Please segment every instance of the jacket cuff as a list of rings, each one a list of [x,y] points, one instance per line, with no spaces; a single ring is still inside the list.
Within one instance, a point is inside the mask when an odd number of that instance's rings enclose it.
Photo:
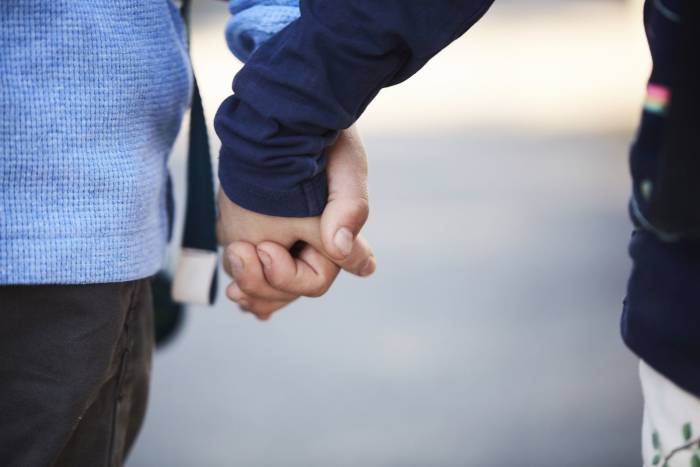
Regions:
[[[218,171],[221,187],[230,200],[244,208],[262,214],[283,217],[308,217],[319,216],[324,210],[328,196],[328,189],[325,171],[320,172],[311,178],[294,187],[287,190],[278,190],[261,187],[245,182],[242,178],[233,176],[232,172],[221,157]]]

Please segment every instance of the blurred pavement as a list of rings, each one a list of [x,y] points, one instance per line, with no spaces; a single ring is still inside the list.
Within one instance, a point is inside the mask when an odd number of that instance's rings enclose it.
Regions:
[[[214,309],[190,309],[183,334],[156,356],[150,413],[128,467],[273,467],[491,467],[638,467],[641,408],[635,360],[618,338],[618,322],[628,266],[626,243],[630,230],[625,209],[627,191],[626,152],[637,116],[647,62],[638,19],[639,2],[523,2],[498,5],[473,31],[432,62],[413,81],[383,93],[360,122],[370,157],[371,216],[366,231],[379,259],[378,273],[367,281],[343,275],[325,298],[297,302],[265,324],[239,312],[222,296]],[[200,9],[193,47],[209,115],[226,94],[237,65],[227,54],[220,34],[226,6],[199,0]],[[172,163],[177,175],[182,163],[182,140]],[[498,72],[490,76],[489,60]]]

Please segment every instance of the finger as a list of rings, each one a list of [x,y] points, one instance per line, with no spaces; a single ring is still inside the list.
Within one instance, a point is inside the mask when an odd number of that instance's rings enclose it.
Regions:
[[[369,210],[367,180],[367,157],[358,133],[353,127],[342,132],[333,146],[329,150],[326,171],[329,194],[328,201],[321,218],[321,236],[325,251],[333,260],[344,260],[352,253],[354,239],[367,221]]]
[[[355,239],[350,255],[344,260],[338,263],[341,268],[355,275],[362,277],[367,277],[375,272],[377,264],[374,254],[368,242],[359,234]]]
[[[271,315],[285,307],[293,301],[274,301],[258,300],[254,300],[249,306],[248,312],[249,311],[256,316],[259,320],[265,321],[269,319]]]
[[[258,319],[262,321],[267,321],[275,313],[282,309],[290,303],[290,301],[272,301],[253,299],[238,305],[240,306],[241,311],[252,314]]]
[[[231,282],[226,289],[226,294],[228,298],[237,303],[242,311],[248,312],[253,314],[260,319],[266,319],[274,312],[294,301],[296,297],[290,300],[270,300],[254,298],[242,292],[235,282]]]
[[[258,247],[258,255],[263,265],[263,271],[268,282],[275,288],[293,295],[300,295],[312,297],[322,296],[330,287],[337,276],[340,268],[308,244],[305,246],[295,259],[283,246],[270,242],[262,242]]]
[[[355,238],[351,246],[350,254],[341,260],[335,259],[326,251],[324,244],[321,240],[318,226],[312,223],[306,223],[299,230],[299,238],[313,247],[317,252],[321,252],[330,260],[348,272],[360,276],[367,276],[372,274],[376,268],[376,259],[372,250],[368,242],[360,235]]]
[[[290,301],[297,297],[297,296],[275,289],[266,280],[255,246],[247,242],[232,242],[227,248],[226,255],[236,287],[230,292],[235,292],[236,288],[251,298],[279,301]]]

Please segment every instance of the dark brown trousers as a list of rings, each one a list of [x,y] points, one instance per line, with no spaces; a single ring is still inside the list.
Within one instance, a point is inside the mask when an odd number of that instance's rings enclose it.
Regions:
[[[83,285],[0,286],[0,466],[5,467],[104,467],[121,466],[139,430],[146,408],[153,347],[153,313],[149,279],[122,283]]]

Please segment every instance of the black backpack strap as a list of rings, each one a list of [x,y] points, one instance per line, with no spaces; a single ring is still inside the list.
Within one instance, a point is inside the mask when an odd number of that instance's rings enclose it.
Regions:
[[[193,76],[193,92],[190,115],[189,140],[187,162],[187,190],[184,227],[181,254],[173,281],[172,294],[174,300],[185,303],[202,304],[213,304],[217,293],[218,245],[216,235],[216,212],[213,170],[205,117],[201,97],[196,80]],[[191,0],[183,0],[181,11],[187,27],[189,41]]]

